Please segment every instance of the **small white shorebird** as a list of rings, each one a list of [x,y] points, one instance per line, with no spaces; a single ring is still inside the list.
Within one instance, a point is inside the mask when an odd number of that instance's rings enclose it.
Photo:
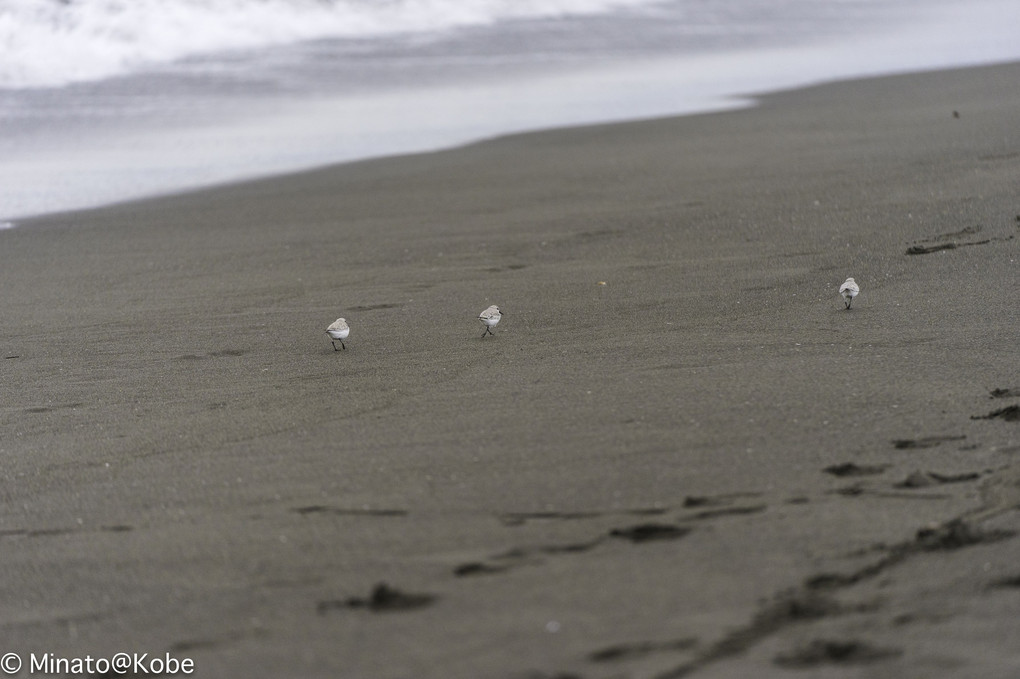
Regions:
[[[499,323],[501,319],[502,313],[498,306],[493,305],[482,311],[478,318],[486,327],[482,335],[483,339],[487,334],[494,335],[490,329]]]
[[[846,309],[850,309],[854,297],[858,295],[860,290],[858,285],[855,281],[853,277],[850,277],[840,286],[839,291],[844,300]]]
[[[337,351],[335,344],[336,341],[340,341],[342,349],[346,349],[343,339],[348,338],[351,329],[344,318],[339,318],[328,326],[325,331],[330,337],[335,351]]]

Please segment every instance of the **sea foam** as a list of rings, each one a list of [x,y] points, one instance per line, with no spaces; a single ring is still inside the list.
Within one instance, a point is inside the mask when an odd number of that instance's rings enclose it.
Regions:
[[[129,0],[0,0],[0,88],[51,87],[133,73],[185,58],[229,51],[255,49],[329,38],[366,39],[405,34],[410,35],[442,32],[469,26],[482,26],[508,20],[593,15],[617,10],[658,4],[659,0]]]

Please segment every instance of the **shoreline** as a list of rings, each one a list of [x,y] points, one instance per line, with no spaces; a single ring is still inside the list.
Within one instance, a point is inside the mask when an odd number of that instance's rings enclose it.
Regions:
[[[532,87],[553,90],[566,85],[588,91],[600,89],[589,83],[608,78],[618,96],[627,100],[649,98],[641,92],[679,85],[697,101],[680,104],[655,97],[636,108],[624,106],[626,112],[606,113],[598,120],[579,119],[540,124],[532,115],[516,120],[512,116],[498,124],[504,129],[491,129],[480,119],[465,119],[467,126],[479,128],[474,136],[468,137],[441,127],[437,120],[425,120],[434,138],[429,143],[407,142],[392,149],[385,148],[388,143],[376,129],[368,132],[378,146],[375,151],[356,150],[363,142],[353,143],[352,147],[336,147],[336,158],[330,160],[309,156],[296,167],[291,161],[280,163],[280,145],[272,142],[261,160],[276,167],[262,174],[236,169],[240,160],[222,161],[211,160],[214,168],[204,183],[196,184],[182,178],[176,164],[198,162],[194,159],[171,161],[173,152],[157,135],[150,139],[140,138],[134,141],[163,160],[151,170],[157,178],[142,179],[142,184],[155,182],[161,186],[133,196],[139,189],[121,192],[124,196],[96,204],[83,203],[36,212],[0,216],[0,223],[15,225],[46,216],[101,209],[115,205],[156,199],[251,182],[270,180],[275,177],[324,170],[336,166],[388,158],[444,152],[505,137],[575,128],[633,123],[680,117],[708,115],[757,106],[758,101],[776,94],[860,80],[999,66],[1014,63],[1015,59],[1002,61],[977,58],[977,64],[962,63],[949,66],[927,65],[919,67],[904,64],[876,69],[862,66],[863,72],[841,65],[834,76],[823,76],[800,73],[796,76],[772,78],[772,86],[758,90],[752,84],[758,79],[752,76],[738,86],[734,81],[727,92],[717,91],[702,78],[691,73],[674,83],[661,73],[676,67],[673,56],[647,60],[643,69],[633,62],[628,67],[622,63],[592,72],[557,73],[547,84]],[[305,114],[306,122],[323,134],[322,121],[337,116],[351,118],[367,115],[360,109],[393,108],[394,99],[413,95],[418,103],[433,107],[438,94],[383,92],[366,98],[355,97],[346,103],[341,100],[312,106]],[[84,149],[71,149],[71,155],[63,161],[83,175],[91,172],[89,162],[104,162],[94,152]],[[489,96],[505,99],[516,91],[515,99],[541,96],[540,92],[531,92],[519,82],[511,81],[493,89]],[[240,121],[252,126],[251,139],[238,138],[240,143],[249,144],[271,132],[254,133],[266,125],[281,124],[279,120],[272,124],[264,111],[250,121]],[[705,57],[702,66],[709,71],[718,68],[726,72],[734,55]],[[788,61],[797,55],[776,53],[761,56],[775,68],[784,72],[790,69]],[[193,131],[182,127],[177,134],[186,146],[196,143],[190,137],[207,133],[207,121]],[[464,106],[483,95],[476,91],[477,84],[456,95],[464,100]],[[84,196],[91,191],[104,193],[103,184],[96,184],[89,189],[81,187],[76,192]],[[546,115],[551,120],[562,116],[561,103]],[[301,150],[307,145],[307,140],[295,139],[293,144]],[[610,112],[615,107],[606,100],[601,102],[601,107]],[[391,131],[407,137],[408,131],[397,126]],[[125,171],[114,169],[110,177],[115,178]],[[644,70],[648,70],[659,75],[636,75]],[[280,119],[295,116],[279,112]],[[116,137],[111,137],[106,144],[116,144]],[[685,66],[689,70],[698,70],[692,63]],[[125,156],[124,162],[130,162],[131,156]],[[197,147],[191,150],[201,153]]]
[[[1016,184],[1020,163],[1020,63],[832,83],[762,96],[757,106],[725,112],[516,134],[434,153],[382,158],[32,220],[0,234],[6,327],[0,367],[12,396],[3,408],[5,488],[0,515],[7,608],[0,619],[11,652],[97,657],[124,651],[193,658],[198,675],[465,679],[543,677],[787,676],[789,667],[907,676],[1008,678],[1017,667],[1015,595],[1020,557],[1020,435],[1008,409],[1020,402],[1015,287],[1020,229]],[[345,351],[335,353],[322,330],[340,315],[352,326]],[[494,303],[506,316],[483,341],[477,314]],[[847,312],[836,289],[854,275],[862,291]]]

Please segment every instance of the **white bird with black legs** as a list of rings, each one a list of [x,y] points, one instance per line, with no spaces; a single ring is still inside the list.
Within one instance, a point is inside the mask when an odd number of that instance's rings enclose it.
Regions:
[[[493,305],[482,311],[478,318],[486,327],[481,337],[484,338],[486,334],[493,335],[491,328],[498,324],[501,319],[502,313],[499,307],[495,305]]]
[[[339,318],[328,326],[325,331],[331,339],[331,342],[335,351],[339,351],[336,347],[336,341],[340,341],[341,347],[345,350],[346,348],[343,340],[349,336],[350,332],[350,327],[344,318]]]
[[[853,277],[849,277],[840,287],[839,292],[843,298],[846,309],[850,309],[854,298],[859,294],[860,289]]]

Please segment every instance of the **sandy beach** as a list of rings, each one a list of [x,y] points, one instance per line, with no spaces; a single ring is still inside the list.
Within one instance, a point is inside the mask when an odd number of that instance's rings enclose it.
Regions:
[[[41,656],[110,658],[121,652],[194,660],[195,676],[397,679],[615,679],[821,677],[1012,679],[1020,675],[1020,320],[1016,293],[1020,269],[1020,64],[843,82],[765,96],[754,109],[518,135],[438,153],[382,159],[20,223],[0,233],[3,300],[0,534],[0,653]],[[341,315],[351,324],[345,351],[335,351],[323,329]],[[505,313],[489,338],[476,316],[493,303]],[[852,275],[862,291],[847,311],[836,289]]]

